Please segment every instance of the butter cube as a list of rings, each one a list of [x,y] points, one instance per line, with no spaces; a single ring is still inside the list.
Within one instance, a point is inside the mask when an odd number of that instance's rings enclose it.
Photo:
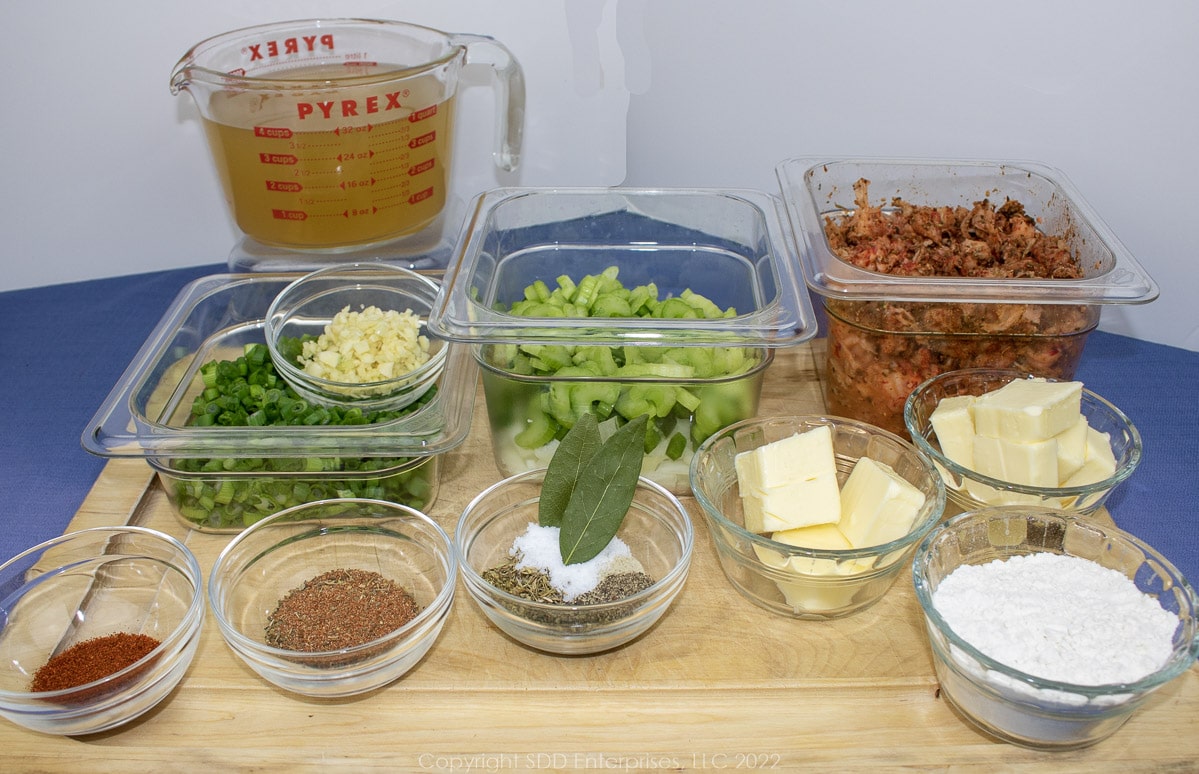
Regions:
[[[1085,417],[1080,415],[1073,425],[1056,436],[1058,459],[1058,474],[1059,480],[1064,480],[1073,474],[1082,467],[1087,457],[1087,441],[1089,425]]]
[[[998,389],[980,396],[973,404],[975,434],[1020,443],[1033,443],[1047,440],[1068,429],[1076,422],[1080,412],[1082,382],[1052,382],[1041,379],[1016,379]]]
[[[777,586],[783,594],[787,605],[798,613],[827,613],[837,611],[850,605],[856,592],[865,585],[864,581],[849,579],[839,576],[831,576],[809,579],[803,579],[792,582],[776,582]]]
[[[794,580],[775,581],[788,605],[798,612],[825,612],[839,609],[851,603],[854,594],[864,582],[843,578],[848,574],[855,574],[867,568],[868,560],[850,560],[838,564],[837,560],[809,557],[787,557],[773,550],[755,545],[755,550],[763,563],[794,576]],[[846,550],[852,546],[835,524],[825,524],[777,532],[771,535],[772,539],[787,544],[819,549]]]
[[[947,458],[969,470],[973,465],[973,438],[975,431],[971,409],[976,400],[976,396],[964,395],[945,398],[939,401],[929,418],[942,452]]]
[[[968,478],[965,483],[965,489],[975,500],[988,505],[1040,505],[1051,504],[1036,495],[998,489]]]
[[[772,540],[790,545],[827,550],[847,550],[853,547],[851,543],[840,529],[837,524],[822,524],[775,532],[771,536]]]
[[[974,470],[985,475],[1010,483],[1041,487],[1056,487],[1060,484],[1057,469],[1057,441],[1052,438],[1038,442],[1014,442],[1007,439],[976,435],[974,439]]]
[[[819,524],[836,523],[840,517],[840,496],[830,429],[825,425],[804,433],[794,435],[735,456],[734,463],[741,494],[746,529],[758,533],[770,533]]]
[[[1063,486],[1082,486],[1104,480],[1114,474],[1117,466],[1116,460],[1110,444],[1110,436],[1088,427],[1086,438],[1086,461],[1063,482]]]
[[[759,467],[759,485],[763,490],[784,486],[799,480],[809,480],[828,475],[835,477],[835,460],[830,426],[819,426],[803,433],[797,433],[747,452],[755,456]]]
[[[856,463],[841,492],[841,515],[839,525],[840,530],[855,548],[878,545],[903,537],[910,531],[917,515],[925,502],[924,494],[887,465],[864,456]]]

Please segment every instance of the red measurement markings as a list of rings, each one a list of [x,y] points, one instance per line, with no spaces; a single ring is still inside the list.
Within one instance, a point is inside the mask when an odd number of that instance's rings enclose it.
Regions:
[[[255,137],[277,139],[290,139],[293,135],[293,131],[285,127],[254,126],[254,133]]]
[[[408,199],[408,204],[415,204],[430,198],[433,196],[434,191],[433,187],[428,187],[412,194]]]
[[[372,143],[372,147],[376,149],[381,154],[393,153],[396,151],[407,151],[409,147],[409,142],[408,137],[404,135],[378,140]]]
[[[418,111],[416,111],[409,115],[407,120],[411,123],[415,123],[432,117],[436,115],[438,111],[438,106],[436,104]]]
[[[416,149],[432,142],[436,139],[436,131],[432,131],[425,134],[412,138],[408,143],[408,147],[411,149]]]
[[[406,136],[411,133],[411,128],[404,122],[404,118],[399,118],[380,124],[377,128],[377,136],[387,136],[399,134]]]
[[[267,191],[279,192],[294,193],[302,191],[303,187],[300,183],[287,181],[267,180],[265,182]]]
[[[370,207],[348,209],[336,212],[314,214],[310,217],[317,218],[349,218],[374,215],[378,212],[379,208],[373,205]]]
[[[296,210],[272,209],[272,217],[278,220],[301,221],[306,220],[308,216],[306,212]]]
[[[297,164],[299,160],[295,155],[289,154],[259,153],[259,159],[261,164],[280,165],[293,165]]]
[[[396,177],[378,181],[371,194],[372,201],[383,206],[388,202],[404,202],[411,191],[410,179],[406,177]]]
[[[339,136],[360,133],[369,133],[374,131],[374,125],[369,123],[361,126],[339,126],[333,130],[333,134]]]
[[[410,167],[407,174],[411,177],[416,176],[433,169],[435,163],[435,159],[432,158]]]

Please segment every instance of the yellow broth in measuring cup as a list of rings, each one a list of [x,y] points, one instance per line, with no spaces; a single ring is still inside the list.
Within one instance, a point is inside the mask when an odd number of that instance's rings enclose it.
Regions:
[[[200,43],[179,62],[170,82],[175,93],[187,90],[196,100],[224,191],[239,229],[260,243],[295,249],[327,250],[383,242],[418,231],[436,219],[445,205],[450,180],[454,103],[459,71],[468,58],[478,58],[496,68],[500,129],[495,158],[498,167],[511,170],[517,164],[523,127],[524,86],[519,66],[507,50],[490,38],[445,33],[404,23],[362,20],[337,20],[281,23],[235,31]]]

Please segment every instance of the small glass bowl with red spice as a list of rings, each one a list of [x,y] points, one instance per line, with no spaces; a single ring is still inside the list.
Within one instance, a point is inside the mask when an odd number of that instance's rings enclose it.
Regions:
[[[0,565],[0,715],[17,724],[42,733],[74,736],[110,730],[134,720],[160,703],[176,688],[188,669],[197,648],[205,610],[200,567],[192,552],[175,538],[149,528],[124,526],[92,528],[69,533],[31,548]]]
[[[333,698],[351,696],[378,689],[401,677],[420,661],[439,636],[452,606],[458,565],[449,536],[430,516],[409,507],[381,500],[348,498],[322,500],[289,508],[254,524],[234,538],[219,555],[209,575],[208,597],[221,634],[232,651],[264,679],[285,690],[302,695]]]

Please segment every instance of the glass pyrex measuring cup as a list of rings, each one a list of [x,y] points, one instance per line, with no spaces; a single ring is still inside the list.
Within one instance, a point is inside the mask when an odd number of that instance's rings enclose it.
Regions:
[[[518,164],[522,143],[525,99],[523,72],[512,54],[494,39],[480,35],[450,34],[422,26],[387,20],[337,19],[281,22],[231,31],[197,43],[177,64],[169,81],[173,95],[187,91],[196,101],[227,200],[240,230],[263,244],[298,250],[330,251],[388,241],[418,231],[435,220],[445,205],[450,178],[455,92],[463,65],[481,63],[494,68],[498,126],[493,157],[498,168],[512,171]]]

